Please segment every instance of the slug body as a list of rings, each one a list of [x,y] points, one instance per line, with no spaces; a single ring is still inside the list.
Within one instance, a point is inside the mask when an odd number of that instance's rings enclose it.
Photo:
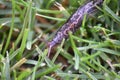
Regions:
[[[81,25],[84,17],[84,15],[88,15],[92,14],[97,10],[96,6],[100,6],[102,4],[103,0],[94,0],[96,1],[91,1],[86,4],[83,6],[78,8],[76,11],[67,21],[56,33],[56,34],[52,40],[52,42],[51,40],[48,44],[49,48],[48,55],[49,56],[52,46],[53,47],[56,45],[61,43],[64,38],[67,39],[69,35],[68,33],[70,30],[73,34]]]

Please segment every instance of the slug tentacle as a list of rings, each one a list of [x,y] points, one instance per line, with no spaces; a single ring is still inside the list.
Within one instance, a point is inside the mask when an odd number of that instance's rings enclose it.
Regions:
[[[86,15],[95,14],[93,13],[97,10],[96,6],[101,6],[101,5],[103,2],[103,0],[93,0],[95,1],[91,1],[86,4],[83,6],[78,8],[74,14],[73,12],[73,14],[61,28],[59,29],[54,37],[50,43],[49,41],[49,45],[48,48],[49,48],[48,52],[48,56],[49,56],[52,48],[53,47],[56,45],[61,43],[63,39],[63,38],[67,39],[69,35],[68,33],[70,30],[73,34],[81,25],[85,14]]]

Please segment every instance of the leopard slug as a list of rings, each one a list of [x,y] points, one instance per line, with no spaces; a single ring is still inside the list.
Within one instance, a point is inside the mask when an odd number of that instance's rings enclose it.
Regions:
[[[68,33],[70,30],[73,34],[81,25],[85,14],[86,15],[95,14],[93,13],[97,10],[96,6],[101,6],[103,2],[103,0],[93,0],[95,1],[91,1],[86,4],[83,6],[78,8],[74,14],[73,12],[73,14],[66,22],[56,33],[53,39],[52,38],[52,42],[51,40],[48,44],[49,51],[48,49],[48,55],[49,57],[52,48],[56,45],[61,43],[64,38],[67,39],[69,35]]]

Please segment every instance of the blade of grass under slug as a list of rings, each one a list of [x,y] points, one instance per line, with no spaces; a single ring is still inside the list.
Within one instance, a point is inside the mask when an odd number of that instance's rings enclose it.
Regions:
[[[35,80],[36,76],[36,73],[39,66],[44,60],[47,53],[47,50],[44,51],[46,52],[42,52],[36,44],[36,50],[39,54],[39,57],[37,63],[33,69],[32,77],[31,80]]]
[[[35,10],[40,13],[47,13],[56,14],[60,14],[62,12],[57,10],[52,10],[40,9],[36,7],[32,7],[33,10]],[[16,1],[17,4],[27,7],[29,7],[29,6],[26,2],[22,0],[22,2],[20,2]]]
[[[93,63],[95,63],[99,68],[107,73],[112,73],[110,71],[103,66],[102,65],[102,64],[93,59],[92,58]]]
[[[120,40],[109,39],[112,44],[116,47],[120,48]]]
[[[4,64],[4,68],[5,80],[11,80],[10,75],[10,63],[9,54],[7,52],[7,56]]]
[[[98,52],[88,56],[84,57],[83,57],[79,60],[84,61],[85,61],[89,59],[93,58],[101,54],[101,52],[99,50]]]
[[[24,33],[20,47],[20,50],[18,56],[17,54],[17,59],[20,59],[22,56],[26,46],[26,43],[28,36],[29,29],[25,29]]]
[[[29,18],[29,14],[31,10],[32,3],[29,2],[29,7],[26,8],[28,8],[26,13],[23,25],[22,29],[18,37],[17,36],[17,40],[15,42],[14,46],[16,47],[22,38],[23,36],[23,32],[24,34],[25,28],[29,27],[28,26],[28,23],[30,23]],[[12,52],[12,51],[11,50],[11,52]]]
[[[60,65],[56,65],[52,67],[47,69],[44,71],[38,74],[37,73],[35,77],[38,78],[44,75],[46,75],[50,73],[55,71],[60,68]]]
[[[12,0],[12,18],[11,25],[9,33],[5,46],[3,50],[3,51],[4,56],[9,45],[12,34],[14,26],[15,13],[15,2],[16,1]]]
[[[46,1],[48,2],[46,6],[47,9],[50,7],[53,2],[55,2],[55,0],[48,0],[50,1]]]
[[[39,16],[52,20],[62,21],[66,21],[66,19],[56,18],[44,15],[40,14],[35,14],[38,16]]]
[[[84,17],[82,23],[82,28],[86,27],[85,26],[86,19],[87,15],[84,15]]]
[[[5,42],[6,34],[4,32],[2,39],[1,38],[0,49],[0,53],[2,56],[2,51],[4,47],[3,47]]]
[[[55,2],[54,5],[59,8],[60,11],[62,11],[62,15],[63,14],[65,18],[69,18],[70,16],[69,12],[62,6],[63,5],[57,2]]]
[[[102,60],[103,58],[104,61],[111,60],[112,61],[112,59],[110,59],[108,55],[103,52],[102,53],[100,56]]]
[[[13,52],[10,56],[10,61],[15,58],[16,55],[18,54],[20,49],[19,48]]]
[[[26,46],[27,49],[30,50],[32,46],[32,42],[33,34],[34,34],[33,31],[30,31],[28,34],[28,36]]]
[[[54,66],[56,66],[56,64],[55,64],[47,57],[46,56],[45,61],[50,69],[51,68]],[[62,72],[61,68],[58,69],[54,72],[58,73],[56,72]],[[62,64],[59,64],[59,66],[62,66]]]
[[[29,4],[30,4],[29,16],[28,29],[31,31],[29,31],[27,40],[26,47],[29,51],[30,50],[32,45],[32,41],[33,35],[32,26],[34,21],[32,21],[33,16],[32,15],[32,8],[31,10],[32,4],[32,0],[30,0]]]
[[[5,25],[12,23],[11,18],[13,17],[6,17],[4,18],[0,18],[0,25],[1,23],[0,28],[0,29]],[[19,17],[14,17],[14,23],[16,23],[20,22]],[[9,27],[8,25],[7,27]]]
[[[75,69],[78,70],[79,68],[80,59],[79,56],[80,54],[78,53],[80,53],[75,44],[72,37],[72,33],[70,32],[69,31],[70,41],[72,45],[72,49],[74,50],[75,58]]]
[[[57,58],[59,54],[62,49],[62,47],[64,44],[65,39],[64,38],[57,52],[53,58],[52,60],[53,64]]]
[[[17,80],[17,71],[15,70],[13,70],[13,77],[14,75],[13,79],[16,80]]]
[[[110,46],[110,45],[109,41],[105,41],[101,43],[99,43],[99,42],[95,44],[91,44],[87,46],[81,47],[76,48],[79,50],[86,50],[96,48],[106,47]]]
[[[30,69],[26,69],[22,71],[20,75],[18,75],[17,80],[25,80],[25,78],[29,77],[30,73],[31,75],[31,70]]]
[[[52,77],[46,76],[45,76],[43,77],[47,79],[45,80],[57,80]]]
[[[62,49],[61,51],[61,55],[65,58],[70,62],[73,62],[72,57],[73,59],[72,55],[69,54],[66,50]]]
[[[98,42],[85,39],[83,39],[79,37],[77,37],[73,35],[73,39],[78,41],[81,42],[89,43],[93,44],[98,43]]]
[[[35,13],[36,15],[36,10],[33,10],[32,7],[33,2],[34,4],[33,0],[31,0],[30,3],[31,7],[29,15],[29,19],[28,28],[30,29],[30,33],[29,31],[28,36],[26,48],[29,50],[31,49],[33,42],[33,38],[35,34],[34,30],[34,26],[37,25],[35,23],[36,19],[35,21],[36,17]],[[37,40],[38,40],[38,39],[37,38]]]
[[[84,62],[89,66],[90,66],[91,69],[96,71],[100,71],[100,69],[96,66],[94,65],[96,64],[91,64],[91,62],[89,60]]]
[[[105,10],[110,16],[111,17],[114,19],[120,24],[120,17],[115,14],[108,6],[104,4],[104,8]]]
[[[107,53],[110,54],[116,55],[120,56],[120,52],[106,48],[94,48],[94,50],[102,51]]]
[[[17,68],[19,67],[27,61],[27,59],[25,58],[23,58],[19,60],[16,64],[12,66],[10,70],[12,71]]]
[[[3,29],[1,28],[9,23],[11,22],[9,21],[2,22],[0,21],[1,22],[0,25],[0,29]],[[2,19],[3,21],[3,18]]]
[[[89,72],[86,72],[84,69],[80,68],[79,70],[86,74],[87,75],[89,79],[96,80],[98,80],[96,77]]]

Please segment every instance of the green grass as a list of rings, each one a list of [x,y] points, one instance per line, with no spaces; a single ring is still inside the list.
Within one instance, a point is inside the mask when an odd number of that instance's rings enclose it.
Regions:
[[[120,80],[120,72],[119,74],[120,66],[120,0],[105,0],[102,7],[99,10],[95,16],[90,16],[88,19],[84,18],[82,25],[76,32],[74,35],[69,32],[69,37],[67,40],[63,40],[63,42],[52,50],[50,58],[46,57],[48,52],[46,40],[49,41],[53,38],[58,28],[60,28],[74,11],[80,6],[81,6],[86,2],[83,0],[69,0],[69,3],[67,4],[61,0],[31,0],[26,1],[20,0],[13,0],[9,1],[1,0],[0,3],[3,6],[0,6],[0,80]],[[54,7],[55,1],[57,1],[63,5],[64,5],[64,9],[60,11]]]

